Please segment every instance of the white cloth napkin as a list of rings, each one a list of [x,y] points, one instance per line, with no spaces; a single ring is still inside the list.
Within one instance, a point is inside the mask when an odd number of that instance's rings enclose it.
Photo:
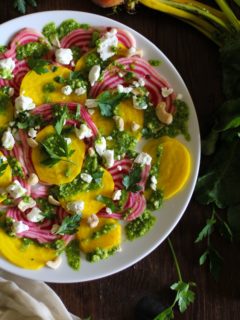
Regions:
[[[80,318],[69,313],[60,299],[52,289],[43,282],[22,278],[0,270],[0,320],[80,320]]]

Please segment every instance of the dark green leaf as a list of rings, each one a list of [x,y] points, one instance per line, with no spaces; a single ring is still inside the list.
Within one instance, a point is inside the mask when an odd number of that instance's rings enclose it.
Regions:
[[[234,236],[238,239],[236,240],[240,240],[240,204],[237,204],[237,205],[229,207],[227,214],[228,222],[230,227],[234,234]]]
[[[166,309],[154,318],[153,320],[169,320],[174,319],[174,314],[173,309],[174,308],[170,307]]]
[[[116,212],[117,211],[117,207],[114,203],[112,199],[105,196],[99,195],[96,198],[96,200],[101,202],[105,204],[106,206],[106,207],[110,208],[112,212]]]
[[[131,171],[129,175],[125,175],[123,178],[123,184],[127,190],[134,192],[137,192],[141,190],[143,188],[140,186],[136,184],[139,183],[141,179],[142,168],[140,166],[136,165],[135,165]]]
[[[54,126],[57,133],[59,136],[61,133],[65,122],[68,118],[68,108],[65,106],[60,106],[55,109],[55,118],[54,120],[56,121]]]
[[[111,117],[113,116],[113,112],[112,107],[110,104],[104,103],[99,102],[98,104],[100,111],[101,115],[107,117]]]
[[[124,93],[118,93],[107,91],[105,91],[99,96],[97,100],[101,115],[107,117],[112,117],[114,113],[114,109],[127,95]]]
[[[209,236],[210,236],[214,229],[213,228],[215,227],[213,227],[216,223],[216,219],[213,217],[209,218],[211,219],[207,219],[206,224],[204,227],[200,232],[196,240],[195,239],[195,243],[197,243],[201,241],[205,238]]]
[[[36,72],[36,73],[41,74],[47,73],[49,71],[47,67],[49,64],[49,62],[43,59],[41,59],[29,58],[28,60],[28,64],[30,68]]]
[[[3,52],[7,51],[7,47],[3,45],[0,45],[0,54],[5,53]]]
[[[216,123],[214,127],[215,130],[219,131],[223,131],[231,128],[235,128],[240,126],[240,98],[234,100],[230,100],[224,103],[221,108],[219,108],[217,112]]]
[[[200,257],[199,260],[199,265],[203,265],[206,261],[209,253],[207,249]]]
[[[171,288],[172,290],[177,291],[176,299],[175,299],[178,303],[179,309],[181,313],[185,312],[189,305],[194,302],[195,298],[195,294],[190,288],[191,286],[195,286],[195,284],[193,283],[186,283],[182,281],[179,281],[179,282],[172,285]]]
[[[0,177],[3,175],[8,165],[7,161],[6,163],[3,163],[2,159],[0,159]]]
[[[34,0],[27,0],[28,4],[34,7],[37,7],[37,2]]]
[[[61,225],[57,231],[56,234],[60,234],[62,235],[67,234],[71,234],[69,235],[76,233],[78,227],[79,227],[81,219],[81,217],[79,214],[75,214],[75,215],[65,217],[63,220]]]
[[[209,246],[209,252],[208,256],[209,260],[209,267],[210,271],[213,276],[215,280],[218,280],[222,265],[222,262],[223,260],[221,256],[217,250],[211,246],[210,248]]]
[[[204,139],[201,141],[202,153],[202,154],[206,155],[210,155],[214,153],[216,148],[216,143],[218,139],[219,133],[217,131],[213,130],[212,130],[208,136]]]
[[[25,0],[14,0],[14,6],[21,14],[25,14],[26,12],[26,4]]]

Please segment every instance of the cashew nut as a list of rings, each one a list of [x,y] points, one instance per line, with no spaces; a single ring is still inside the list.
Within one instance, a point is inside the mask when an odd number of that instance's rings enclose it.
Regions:
[[[27,142],[30,147],[32,148],[36,148],[38,146],[38,142],[32,138],[27,138]]]
[[[49,261],[46,263],[47,266],[52,269],[56,269],[59,268],[60,264],[61,266],[62,261],[62,257],[60,256],[58,256],[55,260]]]
[[[27,182],[30,186],[32,186],[36,185],[39,181],[39,180],[38,176],[34,173],[33,173],[31,174],[30,175],[28,179]]]
[[[173,119],[173,118],[172,114],[167,112],[166,109],[166,104],[165,102],[161,102],[157,105],[156,110],[156,114],[160,122],[165,123],[163,124],[170,125],[172,123]]]
[[[114,116],[113,118],[119,131],[124,131],[124,121],[122,117],[118,116]]]
[[[56,206],[60,206],[60,202],[55,199],[52,195],[49,195],[48,198],[48,202],[53,205]]]

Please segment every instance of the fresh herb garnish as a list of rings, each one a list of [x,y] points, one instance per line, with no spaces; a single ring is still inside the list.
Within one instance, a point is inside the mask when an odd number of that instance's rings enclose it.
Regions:
[[[24,173],[20,162],[14,157],[8,157],[7,160],[8,160],[8,164],[9,164],[12,170],[13,176],[19,177],[23,178],[24,177]]]
[[[44,139],[43,141],[39,142],[43,149],[47,157],[43,160],[40,162],[44,165],[51,167],[53,166],[60,161],[72,162],[69,159],[71,156],[75,151],[74,149],[70,150],[68,145],[64,137],[57,134],[53,134]]]
[[[98,106],[100,110],[101,115],[107,117],[112,117],[114,114],[114,109],[123,99],[127,97],[127,95],[128,94],[115,92],[106,91],[101,94],[100,95],[97,99]]]
[[[106,206],[106,207],[110,208],[112,212],[116,212],[118,211],[118,207],[117,206],[111,198],[101,195],[98,195],[96,198],[96,200],[105,204]]]
[[[77,214],[69,216],[68,216],[64,218],[61,225],[57,231],[56,234],[65,235],[63,234],[68,234],[70,235],[76,233],[78,227],[79,227],[81,219],[81,215]]]
[[[137,165],[135,165],[132,170],[131,170],[129,175],[125,175],[123,178],[123,184],[124,186],[128,191],[137,192],[143,189],[142,188],[140,185],[137,184],[140,182],[141,178],[142,170],[141,166]]]
[[[49,72],[49,69],[46,67],[49,65],[49,61],[42,59],[29,58],[28,60],[28,64],[30,68],[30,69],[34,70],[37,74],[43,74]]]
[[[27,5],[29,5],[33,7],[36,7],[37,5],[37,1],[33,0],[14,0],[14,6],[21,14],[25,14],[26,13],[26,9]]]
[[[65,123],[69,116],[68,111],[68,110],[67,106],[61,106],[57,105],[55,106],[54,107],[54,117],[55,123],[54,127],[58,135],[61,135],[61,133],[63,129]]]
[[[7,95],[9,94],[1,93],[0,94],[0,113],[5,112],[6,112],[7,108],[7,107],[11,102],[11,100],[9,96]]]
[[[3,45],[0,45],[0,54],[1,54],[7,51],[7,47]]]
[[[4,162],[2,158],[0,158],[0,177],[4,174],[7,167],[8,166],[8,162]]]
[[[55,91],[56,89],[55,85],[53,84],[55,83],[50,82],[45,84],[44,84],[42,88],[43,92],[46,93],[51,93]]]
[[[48,219],[54,219],[56,216],[56,206],[51,205],[46,198],[38,198],[37,201],[38,206],[41,210],[42,211],[41,215]]]
[[[36,115],[30,114],[27,112],[22,112],[18,114],[16,119],[15,120],[17,128],[21,129],[25,129],[33,128],[38,126],[42,126],[43,122],[43,120],[41,116],[40,115]]]

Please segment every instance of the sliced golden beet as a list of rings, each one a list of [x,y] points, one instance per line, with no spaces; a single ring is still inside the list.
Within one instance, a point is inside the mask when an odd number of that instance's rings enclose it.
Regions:
[[[111,118],[102,116],[98,108],[97,107],[95,111],[91,117],[93,121],[97,127],[100,133],[105,136],[109,136],[112,132],[115,127],[115,123],[113,119]]]
[[[144,111],[142,110],[134,109],[132,99],[127,99],[125,100],[124,100],[118,105],[117,110],[117,114],[124,119],[124,130],[127,131],[133,135],[138,139],[142,138],[141,137],[141,131],[143,127],[144,119]],[[132,131],[132,126],[134,122],[140,126],[138,130],[134,131]]]
[[[148,153],[152,156],[154,164],[156,157],[156,153],[157,147],[161,144],[163,149],[162,150],[161,160],[160,162],[158,182],[157,185],[159,189],[163,190],[165,199],[169,199],[183,188],[189,177],[191,168],[191,159],[190,154],[187,148],[182,143],[175,139],[163,137],[159,139],[149,141],[144,147],[143,151]]]
[[[92,214],[96,213],[104,207],[105,207],[105,204],[96,200],[97,195],[102,195],[108,197],[112,197],[113,192],[114,188],[114,184],[112,176],[108,171],[104,169],[104,171],[102,181],[102,187],[98,189],[78,192],[69,197],[62,199],[60,199],[61,205],[66,208],[67,202],[80,201],[84,201],[83,217],[87,217],[91,215]]]
[[[1,102],[0,111],[0,128],[3,129],[7,127],[8,127],[9,122],[13,120],[14,110],[13,104],[8,96],[1,94],[0,97],[0,104]]]
[[[84,157],[86,148],[84,142],[80,140],[73,134],[69,134],[67,137],[71,139],[71,143],[69,145],[69,149],[75,152],[67,159],[61,160],[51,167],[40,163],[46,158],[45,154],[42,150],[42,146],[39,144],[39,146],[32,149],[32,154],[31,154],[33,165],[38,176],[41,181],[46,183],[58,185],[70,182],[80,173]],[[52,126],[47,126],[38,133],[36,139],[39,142],[43,141],[45,139],[56,132]]]
[[[20,90],[20,94],[32,98],[34,103],[38,106],[45,103],[72,102],[77,102],[83,104],[86,99],[86,94],[78,96],[73,93],[69,95],[65,95],[60,91],[64,85],[57,82],[53,79],[58,76],[65,78],[65,79],[69,77],[71,71],[67,68],[60,66],[55,70],[54,66],[48,66],[48,72],[43,74],[38,74],[32,70],[27,73],[24,77],[21,84]]]
[[[2,175],[0,175],[0,187],[2,188],[6,187],[11,183],[12,179],[12,172],[11,168],[8,164],[5,170],[4,170]],[[0,157],[4,155],[2,153],[0,150]],[[3,162],[3,164],[7,164],[7,160]],[[4,200],[5,200],[3,195],[3,199],[0,199],[0,202]]]
[[[93,251],[98,248],[109,250],[114,247],[120,246],[121,242],[121,225],[117,220],[111,219],[100,218],[98,224],[95,228],[91,228],[88,224],[86,219],[82,220],[79,229],[77,233],[77,237],[80,241],[80,247],[83,252],[88,253]],[[104,235],[102,231],[104,227],[109,229]],[[96,232],[99,232],[99,236],[96,237]]]
[[[54,260],[56,257],[56,251],[51,249],[38,246],[34,244],[31,244],[25,247],[21,239],[15,237],[11,237],[6,234],[1,228],[0,231],[0,254],[12,263],[20,267],[27,269],[31,269],[36,270],[42,268],[46,263],[48,261]]]

